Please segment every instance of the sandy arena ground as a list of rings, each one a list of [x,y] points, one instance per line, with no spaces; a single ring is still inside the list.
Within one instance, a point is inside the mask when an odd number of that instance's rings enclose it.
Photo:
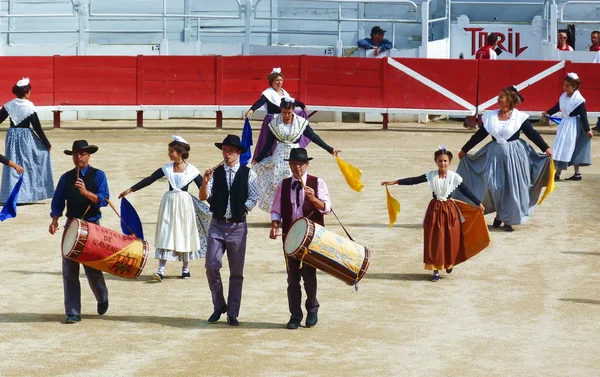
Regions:
[[[392,187],[392,194],[401,201],[402,211],[394,228],[389,230],[382,181],[418,175],[435,168],[431,155],[440,143],[457,152],[471,134],[457,123],[433,123],[426,125],[395,125],[383,132],[380,125],[322,123],[314,126],[324,140],[343,151],[342,158],[363,169],[364,192],[356,193],[347,186],[332,157],[314,145],[308,148],[314,159],[309,170],[327,181],[337,213],[357,241],[375,251],[371,266],[358,291],[324,274],[319,274],[319,324],[312,329],[287,330],[286,273],[280,242],[268,239],[269,215],[256,209],[250,214],[244,290],[239,328],[229,327],[223,320],[215,325],[206,322],[213,309],[202,261],[192,264],[192,280],[180,280],[181,264],[169,262],[164,283],[153,283],[150,278],[158,263],[152,258],[139,280],[127,280],[106,275],[111,307],[105,316],[96,315],[96,303],[82,272],[82,323],[65,326],[59,236],[48,235],[50,201],[18,207],[18,217],[0,224],[3,241],[0,250],[3,266],[0,293],[0,376],[537,376],[600,376],[600,251],[598,247],[598,200],[600,147],[594,146],[594,166],[583,169],[583,182],[560,182],[557,189],[526,224],[509,233],[492,229],[492,244],[485,251],[433,284],[422,265],[422,215],[431,195],[426,186]],[[75,122],[55,131],[49,128],[55,181],[73,165],[70,158],[61,152],[81,137],[100,147],[90,164],[106,171],[114,203],[119,193],[167,162],[167,145],[173,133],[183,135],[192,145],[190,161],[203,171],[221,160],[220,152],[212,145],[230,132],[241,134],[241,121],[228,121],[224,130],[213,129],[213,121],[148,121],[146,129],[135,129],[132,122]],[[168,184],[163,180],[128,197],[142,217],[149,242],[153,243],[157,208]],[[119,230],[118,218],[106,208],[103,226]],[[342,233],[333,216],[328,217],[328,229]],[[552,143],[554,129],[543,129],[547,142]]]

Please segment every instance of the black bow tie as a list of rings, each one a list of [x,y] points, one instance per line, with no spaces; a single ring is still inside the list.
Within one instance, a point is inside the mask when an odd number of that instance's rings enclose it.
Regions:
[[[302,185],[300,181],[297,180],[292,183],[292,189],[296,190],[296,203],[297,207],[299,207],[300,197],[300,190],[302,189]]]

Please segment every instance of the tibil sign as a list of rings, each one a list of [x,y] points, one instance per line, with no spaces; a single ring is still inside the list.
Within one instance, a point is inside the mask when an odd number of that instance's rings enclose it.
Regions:
[[[489,34],[494,33],[499,34],[499,40],[498,47],[504,52],[497,57],[506,60],[515,59],[534,60],[541,59],[542,34],[532,25],[488,24],[470,24],[469,19],[465,16],[460,16],[457,22],[451,25],[450,50],[451,54],[451,58],[459,58],[461,52],[466,59],[474,58],[477,50],[487,44],[487,38]]]

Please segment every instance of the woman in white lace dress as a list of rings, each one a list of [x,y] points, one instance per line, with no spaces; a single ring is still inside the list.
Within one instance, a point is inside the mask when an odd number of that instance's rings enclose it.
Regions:
[[[311,128],[308,121],[294,113],[295,103],[294,98],[284,97],[280,103],[281,114],[277,115],[269,125],[269,132],[266,142],[259,154],[254,156],[256,163],[254,167],[258,177],[259,193],[258,207],[264,211],[270,212],[276,188],[279,182],[284,179],[292,176],[288,163],[283,160],[288,158],[291,149],[299,147],[299,141],[303,135],[331,154],[336,156],[340,151],[331,147],[322,140]],[[277,144],[272,155],[265,158],[265,157],[275,142]]]
[[[164,195],[159,208],[155,235],[156,259],[159,259],[158,271],[152,276],[155,281],[162,281],[167,260],[183,262],[181,278],[186,279],[191,277],[189,266],[191,260],[202,258],[206,255],[208,226],[212,217],[208,206],[188,192],[188,187],[193,181],[199,189],[202,184],[202,175],[198,169],[185,161],[189,156],[190,145],[184,139],[178,136],[174,136],[174,140],[168,145],[168,155],[172,162],[158,169],[150,176],[142,180],[120,194],[119,198],[148,186],[162,177],[166,177],[169,183],[169,190]]]

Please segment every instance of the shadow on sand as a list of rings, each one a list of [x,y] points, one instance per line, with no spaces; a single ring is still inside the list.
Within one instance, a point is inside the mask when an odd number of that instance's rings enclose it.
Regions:
[[[229,329],[234,328],[226,323],[224,315],[220,321],[215,323],[208,323],[206,319],[171,317],[149,316],[112,316],[108,314],[103,316],[97,315],[82,315],[82,323],[90,319],[106,321],[123,322],[142,324],[155,324],[170,327],[186,329]],[[65,315],[59,314],[33,313],[0,313],[0,323],[61,323],[65,320]],[[256,329],[285,329],[285,323],[255,322],[245,322],[241,319],[239,328]]]
[[[430,280],[431,278],[430,274],[422,274],[414,273],[410,274],[396,273],[368,273],[365,275],[365,279],[370,280],[370,279],[377,280],[389,280],[412,281],[423,281]]]
[[[575,255],[596,256],[600,256],[600,252],[596,252],[578,251],[564,251],[560,253],[566,254]]]
[[[560,301],[570,302],[574,303],[585,304],[600,305],[600,300],[585,299],[569,298],[561,298]]]

